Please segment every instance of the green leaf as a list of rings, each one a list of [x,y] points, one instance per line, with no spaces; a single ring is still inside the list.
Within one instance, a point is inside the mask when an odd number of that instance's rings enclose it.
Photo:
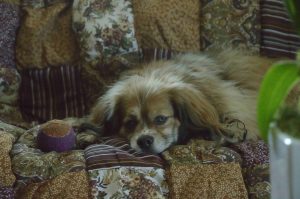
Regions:
[[[297,29],[299,34],[300,34],[300,1],[298,0],[285,0],[285,4],[290,16],[290,17],[294,23]]]
[[[293,61],[286,61],[280,62],[274,64],[269,70],[265,76],[261,85],[260,91],[259,91],[257,112],[258,116],[258,125],[263,139],[267,140],[268,135],[268,131],[270,123],[273,119],[277,111],[290,91],[294,86],[300,79],[299,72],[299,62]]]

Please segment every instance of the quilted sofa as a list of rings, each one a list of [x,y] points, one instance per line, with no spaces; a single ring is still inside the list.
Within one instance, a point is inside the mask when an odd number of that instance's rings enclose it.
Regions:
[[[126,140],[114,137],[104,137],[88,132],[78,133],[75,127],[77,141],[74,150],[62,153],[51,152],[45,153],[38,149],[36,142],[37,133],[43,123],[53,119],[62,119],[68,117],[81,117],[87,114],[91,106],[110,84],[117,79],[120,73],[131,68],[139,67],[141,63],[162,59],[170,59],[178,53],[225,49],[238,47],[247,50],[253,54],[275,57],[285,57],[294,58],[296,49],[300,48],[300,39],[296,35],[280,0],[167,0],[163,1],[153,0],[0,0],[0,194],[0,198],[234,198],[269,198],[270,192],[268,146],[262,141],[246,142],[219,147],[212,141],[192,140],[186,145],[174,146],[159,156],[137,153],[131,149]],[[233,123],[231,128],[238,128],[238,124]]]

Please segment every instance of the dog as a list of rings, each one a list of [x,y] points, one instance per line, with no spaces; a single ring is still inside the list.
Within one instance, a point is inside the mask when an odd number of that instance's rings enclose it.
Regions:
[[[246,140],[255,140],[259,138],[259,134],[256,122],[256,102],[259,86],[264,74],[273,61],[269,59],[257,56],[245,55],[233,50],[229,50],[216,54],[202,53],[198,54],[190,53],[180,55],[171,60],[156,61],[146,64],[140,68],[127,72],[107,90],[105,94],[98,99],[89,116],[89,121],[96,126],[101,126],[105,135],[116,135],[127,138],[130,142],[131,147],[137,151],[158,154],[164,151],[174,144],[185,144],[190,138],[198,137],[232,143]],[[231,124],[237,125],[230,129]]]

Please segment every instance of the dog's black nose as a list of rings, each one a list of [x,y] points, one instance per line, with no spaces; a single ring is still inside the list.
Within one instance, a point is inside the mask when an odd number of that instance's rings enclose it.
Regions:
[[[152,136],[146,135],[141,136],[139,139],[138,137],[137,143],[141,149],[145,149],[146,150],[150,148],[154,141],[154,138]]]

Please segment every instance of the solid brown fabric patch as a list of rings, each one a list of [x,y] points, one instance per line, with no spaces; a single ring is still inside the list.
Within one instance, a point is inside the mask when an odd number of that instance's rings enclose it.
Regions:
[[[223,163],[219,164],[172,164],[167,172],[167,176],[170,188],[170,194],[171,198],[178,199],[184,198],[188,199],[205,198],[217,198],[244,199],[248,198],[247,191],[244,184],[240,166],[238,163]]]
[[[18,69],[43,68],[51,66],[69,65],[73,65],[78,59],[79,52],[75,36],[72,29],[72,12],[71,1],[58,1],[51,4],[39,5],[40,1],[33,2],[29,0],[24,0],[21,8],[23,12],[20,28],[17,37],[16,51],[17,65]]]
[[[0,151],[0,185],[3,186],[12,186],[14,183],[16,179],[12,171],[11,166],[11,160],[9,154],[10,150],[11,150],[14,138],[11,134],[1,131],[0,132],[0,146],[1,144]]]
[[[164,0],[166,1],[154,0],[143,1],[137,0],[133,0],[133,8],[135,19],[136,36],[140,48],[145,49],[166,49],[183,52],[188,51],[200,51],[200,0]]]

